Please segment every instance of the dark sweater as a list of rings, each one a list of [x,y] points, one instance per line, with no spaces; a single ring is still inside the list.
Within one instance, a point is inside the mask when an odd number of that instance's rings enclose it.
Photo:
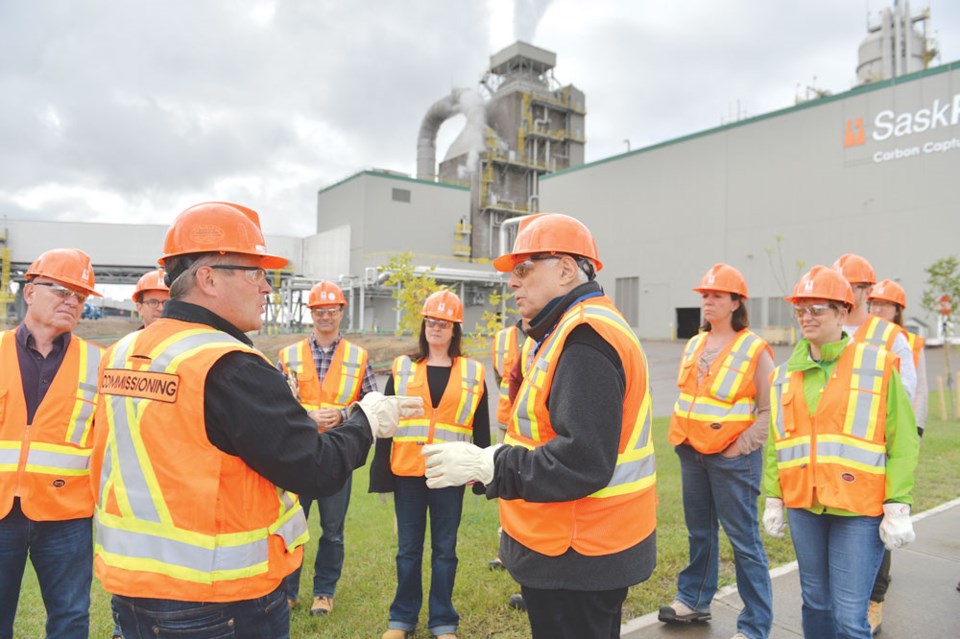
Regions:
[[[588,325],[583,323],[572,331],[563,346],[547,402],[552,427],[557,436],[545,445],[532,450],[517,446],[505,446],[497,451],[494,480],[487,488],[488,498],[521,499],[531,502],[571,501],[585,497],[607,485],[614,471],[620,439],[626,377],[622,362],[616,350]],[[571,549],[557,558],[536,553],[505,533],[501,537],[500,557],[514,578],[523,585],[538,589],[609,590],[632,585],[648,579],[656,564],[655,532],[633,547],[612,555],[584,556]],[[532,323],[528,334],[541,340],[552,331],[563,312],[584,295],[596,295],[600,285],[590,282],[555,300]]]

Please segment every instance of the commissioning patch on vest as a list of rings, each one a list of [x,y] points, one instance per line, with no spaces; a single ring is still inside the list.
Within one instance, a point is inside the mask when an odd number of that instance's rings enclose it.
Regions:
[[[176,403],[179,385],[179,375],[146,371],[136,371],[121,369],[106,369],[103,374],[101,382],[100,392],[109,395],[117,395],[154,400],[169,403]]]

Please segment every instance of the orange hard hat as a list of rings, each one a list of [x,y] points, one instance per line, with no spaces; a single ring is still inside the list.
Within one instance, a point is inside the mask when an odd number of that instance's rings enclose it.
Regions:
[[[824,299],[843,303],[853,307],[855,302],[853,291],[850,284],[837,270],[820,265],[816,265],[803,275],[795,286],[792,295],[783,299],[791,303],[796,303],[805,299]]]
[[[858,284],[867,284],[872,285],[876,283],[876,278],[875,273],[870,263],[864,258],[856,254],[848,253],[843,255],[834,263],[833,268],[842,274],[851,285]]]
[[[307,306],[312,309],[317,307],[338,305],[343,306],[347,306],[347,302],[341,289],[335,284],[329,281],[321,280],[312,287],[309,294]]]
[[[244,206],[225,202],[205,202],[188,208],[177,216],[167,233],[164,243],[164,254],[158,261],[162,266],[169,257],[201,253],[235,253],[260,257],[260,267],[267,269],[281,268],[289,262],[285,257],[267,254],[262,232],[259,225],[259,217],[255,211]]]
[[[79,249],[52,249],[43,253],[31,264],[26,273],[26,279],[29,281],[37,277],[47,277],[74,289],[82,290],[91,295],[102,297],[95,289],[95,275],[89,255]]]
[[[512,252],[496,258],[492,264],[498,271],[509,272],[529,255],[554,253],[567,254],[588,258],[594,263],[596,271],[600,271],[602,267],[593,235],[582,222],[566,215],[553,213],[546,213],[533,216],[520,223]]]
[[[463,304],[458,296],[450,290],[441,290],[430,295],[425,301],[421,313],[422,316],[459,323],[463,323],[464,313]]]
[[[717,263],[704,275],[698,287],[691,289],[698,293],[713,292],[723,292],[736,294],[744,299],[748,297],[746,283],[740,271],[729,265],[722,263]]]
[[[906,308],[906,296],[905,291],[901,285],[894,281],[889,279],[885,279],[875,285],[868,297],[868,301],[877,300],[891,302],[897,304],[902,308]]]
[[[157,269],[146,273],[138,279],[132,298],[134,302],[140,302],[142,293],[149,291],[159,291],[169,293],[169,289],[164,280],[165,274],[162,269]]]

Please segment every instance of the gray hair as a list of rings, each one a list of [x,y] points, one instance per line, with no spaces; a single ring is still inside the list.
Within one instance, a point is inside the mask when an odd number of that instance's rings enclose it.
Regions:
[[[169,285],[171,300],[183,300],[196,286],[196,280],[195,275],[200,267],[217,264],[226,263],[229,256],[219,253],[202,253],[171,257],[166,261],[167,273],[179,273]]]

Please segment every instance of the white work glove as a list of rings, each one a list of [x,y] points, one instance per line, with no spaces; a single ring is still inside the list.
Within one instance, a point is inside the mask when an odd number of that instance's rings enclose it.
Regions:
[[[887,550],[894,550],[914,541],[916,537],[910,517],[910,505],[901,503],[891,502],[883,505],[884,515],[879,528],[879,535]]]
[[[392,437],[396,430],[400,419],[406,419],[423,415],[423,401],[421,397],[396,396],[386,396],[378,392],[369,392],[358,402],[352,403],[348,408],[348,416],[353,415],[356,410],[361,410],[367,416],[374,438],[387,438]]]
[[[488,485],[494,478],[494,454],[500,444],[483,449],[465,442],[456,442],[448,444],[432,444],[424,446],[421,453],[426,459],[426,467],[427,487],[432,489],[464,485],[471,481],[477,481]]]
[[[786,525],[784,515],[783,501],[778,498],[767,497],[762,522],[766,533],[770,536],[776,538],[783,538]]]

